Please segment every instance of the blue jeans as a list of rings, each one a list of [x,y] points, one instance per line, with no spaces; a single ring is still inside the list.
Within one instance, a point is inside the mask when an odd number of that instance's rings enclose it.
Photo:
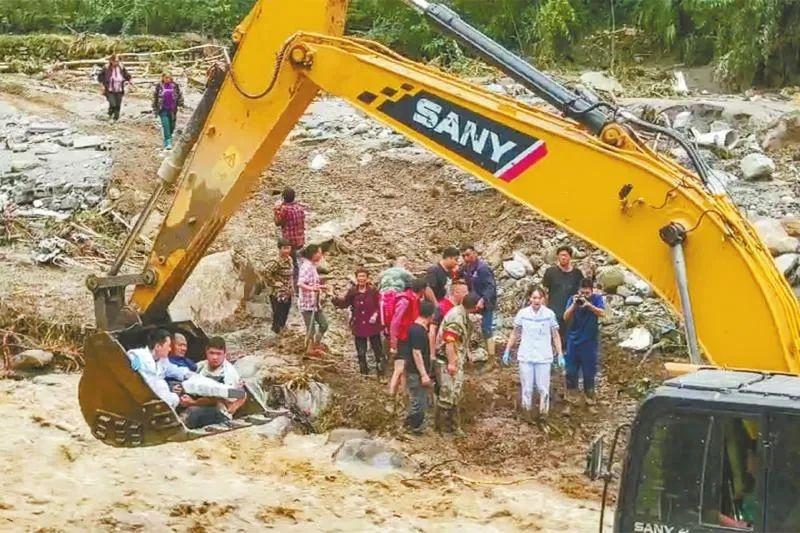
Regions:
[[[161,121],[162,129],[164,140],[164,147],[171,147],[173,133],[175,129],[176,115],[174,111],[163,109],[159,112],[159,117]]]
[[[575,347],[569,340],[567,344],[567,349],[565,357],[566,383],[568,389],[577,389],[580,375],[582,374],[584,392],[593,390],[595,387],[595,379],[597,374],[598,364],[598,346],[596,343],[582,344]]]
[[[482,335],[484,339],[490,339],[493,335],[493,327],[494,309],[484,309],[481,314],[482,315],[481,324],[481,329]]]

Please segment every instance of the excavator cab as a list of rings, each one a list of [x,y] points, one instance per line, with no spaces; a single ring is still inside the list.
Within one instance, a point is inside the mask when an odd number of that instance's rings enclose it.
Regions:
[[[752,531],[800,531],[800,382],[800,377],[753,372],[705,369],[670,380],[653,392],[641,406],[631,427],[620,485],[614,530],[627,532]],[[610,481],[610,468],[599,467],[595,452],[589,456],[588,469]]]
[[[211,425],[198,429],[190,429],[185,426],[179,414],[157,396],[131,366],[126,350],[146,346],[148,335],[155,328],[136,325],[117,332],[99,331],[88,338],[85,344],[85,368],[79,384],[79,400],[83,416],[95,438],[115,447],[141,447],[188,440],[250,426],[266,423],[271,417],[259,384],[245,382],[247,400],[228,423]],[[187,340],[188,348],[186,356],[195,361],[202,361],[206,335],[194,323],[186,321],[167,324],[166,329],[172,333],[182,333]]]

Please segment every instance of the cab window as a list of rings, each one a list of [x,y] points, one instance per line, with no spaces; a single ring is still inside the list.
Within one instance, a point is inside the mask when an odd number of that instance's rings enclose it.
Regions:
[[[772,458],[767,480],[766,515],[767,519],[766,530],[771,531],[800,531],[800,416],[774,416],[770,425]]]
[[[702,520],[706,525],[745,530],[752,530],[760,513],[757,492],[757,486],[763,462],[761,458],[762,452],[759,444],[762,440],[761,429],[758,419],[728,416],[712,418],[712,431],[708,450],[703,467]]]
[[[699,523],[698,505],[700,500],[701,470],[698,466],[702,464],[710,427],[710,418],[699,414],[670,413],[655,420],[646,438],[646,449],[639,474],[635,502],[635,517],[637,521],[649,523],[670,524]]]
[[[762,470],[761,427],[759,420],[735,416],[675,412],[656,418],[645,438],[645,449],[636,484],[634,519],[636,523],[673,525],[685,527],[695,526],[701,530],[722,528],[749,531],[759,522],[758,488],[759,474]]]

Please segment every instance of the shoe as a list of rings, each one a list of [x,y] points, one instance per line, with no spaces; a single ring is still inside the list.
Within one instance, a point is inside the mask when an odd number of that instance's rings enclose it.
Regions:
[[[593,390],[589,390],[585,392],[585,401],[586,405],[592,406],[596,405],[597,402],[595,394]]]
[[[577,405],[577,401],[576,397],[577,391],[576,391],[572,389],[566,389],[564,399],[565,402],[570,405]]]

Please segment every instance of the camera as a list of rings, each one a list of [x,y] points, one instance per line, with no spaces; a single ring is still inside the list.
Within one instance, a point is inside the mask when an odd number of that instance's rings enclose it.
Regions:
[[[586,298],[582,296],[577,296],[574,301],[575,301],[576,305],[581,306],[585,305],[586,303]]]

